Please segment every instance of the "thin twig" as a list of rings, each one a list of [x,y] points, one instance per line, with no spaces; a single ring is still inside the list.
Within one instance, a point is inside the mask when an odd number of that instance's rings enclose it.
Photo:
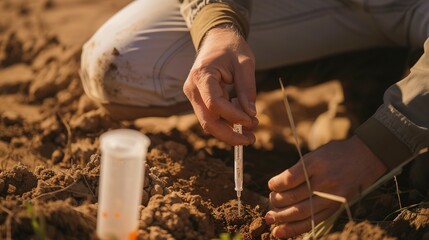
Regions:
[[[401,201],[399,188],[397,178],[396,176],[393,177],[394,179],[396,190],[396,192],[399,204],[399,208],[402,209],[402,203]]]
[[[73,186],[78,182],[76,181],[66,187],[62,188],[61,189],[46,193],[40,195],[35,197],[34,199],[39,199],[46,196],[50,195],[54,195],[54,194],[62,192],[67,190]],[[62,187],[60,186],[59,186],[57,187]]]
[[[428,204],[429,204],[429,202],[421,202],[419,203],[410,205],[396,210],[388,214],[383,220],[383,221],[387,221],[388,218],[394,214],[395,214],[402,211],[406,210],[410,211],[409,209],[423,205]],[[415,213],[417,214],[417,212],[412,212]]]
[[[292,132],[294,137],[296,147],[300,157],[300,161],[301,161],[308,190],[310,194],[309,198],[310,204],[311,222],[312,232],[312,236],[314,240],[315,238],[315,230],[314,232],[315,224],[314,216],[313,201],[312,190],[306,167],[300,147],[299,142],[299,141],[293,117],[291,110],[283,84],[281,80],[281,78],[279,78],[279,82],[282,90],[283,100],[287,113],[288,118],[290,123]]]

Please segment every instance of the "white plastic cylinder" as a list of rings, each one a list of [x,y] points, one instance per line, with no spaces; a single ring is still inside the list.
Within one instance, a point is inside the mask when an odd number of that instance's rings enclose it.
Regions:
[[[96,234],[101,239],[112,239],[123,240],[136,239],[139,222],[139,205],[141,204],[143,187],[145,158],[150,141],[148,137],[141,133],[135,130],[125,129],[120,129],[107,132],[101,135],[100,139],[101,151],[101,167],[98,206],[97,227]]]

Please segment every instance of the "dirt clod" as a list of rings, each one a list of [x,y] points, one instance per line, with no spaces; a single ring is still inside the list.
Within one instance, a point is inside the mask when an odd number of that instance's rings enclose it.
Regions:
[[[255,238],[258,237],[260,237],[268,227],[265,222],[263,218],[262,217],[258,217],[251,223],[249,227],[250,235]]]

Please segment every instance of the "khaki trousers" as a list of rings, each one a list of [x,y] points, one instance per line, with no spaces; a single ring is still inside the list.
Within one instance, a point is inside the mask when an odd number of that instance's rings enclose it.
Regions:
[[[179,11],[179,2],[175,0],[136,0],[125,7],[108,20],[91,38],[84,46],[81,61],[81,76],[85,92],[93,100],[102,104],[122,118],[133,118],[143,116],[165,116],[179,113],[190,107],[182,91],[182,87],[195,58],[196,53],[191,41],[188,29]],[[383,46],[397,46],[422,47],[429,34],[429,1],[424,0],[260,0],[254,0],[253,4],[248,42],[254,52],[256,59],[256,70],[263,70],[319,58],[330,55],[344,52]]]

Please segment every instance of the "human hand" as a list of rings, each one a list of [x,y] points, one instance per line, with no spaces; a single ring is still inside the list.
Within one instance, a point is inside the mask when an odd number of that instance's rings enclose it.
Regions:
[[[307,154],[303,157],[310,180],[312,190],[323,192],[345,197],[348,199],[358,195],[362,190],[368,187],[386,172],[387,168],[356,135],[347,140],[332,142],[325,145],[314,151]],[[274,228],[272,232],[275,237],[282,238],[292,237],[311,230],[311,219],[309,198],[310,194],[308,191],[301,162],[300,160],[298,163],[271,179],[268,184],[271,191],[270,196],[270,202],[273,209],[268,212],[265,217],[267,224],[277,223],[279,225]],[[314,216],[316,224],[324,220],[333,214],[339,207],[339,203],[313,195]]]
[[[232,29],[220,28],[213,28],[206,35],[194,64],[183,87],[184,92],[192,104],[195,113],[203,129],[217,138],[231,145],[246,145],[251,144],[255,141],[255,137],[251,131],[257,126],[255,102],[256,97],[255,74],[255,62],[253,54],[247,43],[242,36]],[[225,86],[234,84],[237,94],[237,98],[242,108],[235,107],[229,100],[229,95]],[[232,130],[232,124],[241,124],[243,127],[243,135],[236,133]]]

